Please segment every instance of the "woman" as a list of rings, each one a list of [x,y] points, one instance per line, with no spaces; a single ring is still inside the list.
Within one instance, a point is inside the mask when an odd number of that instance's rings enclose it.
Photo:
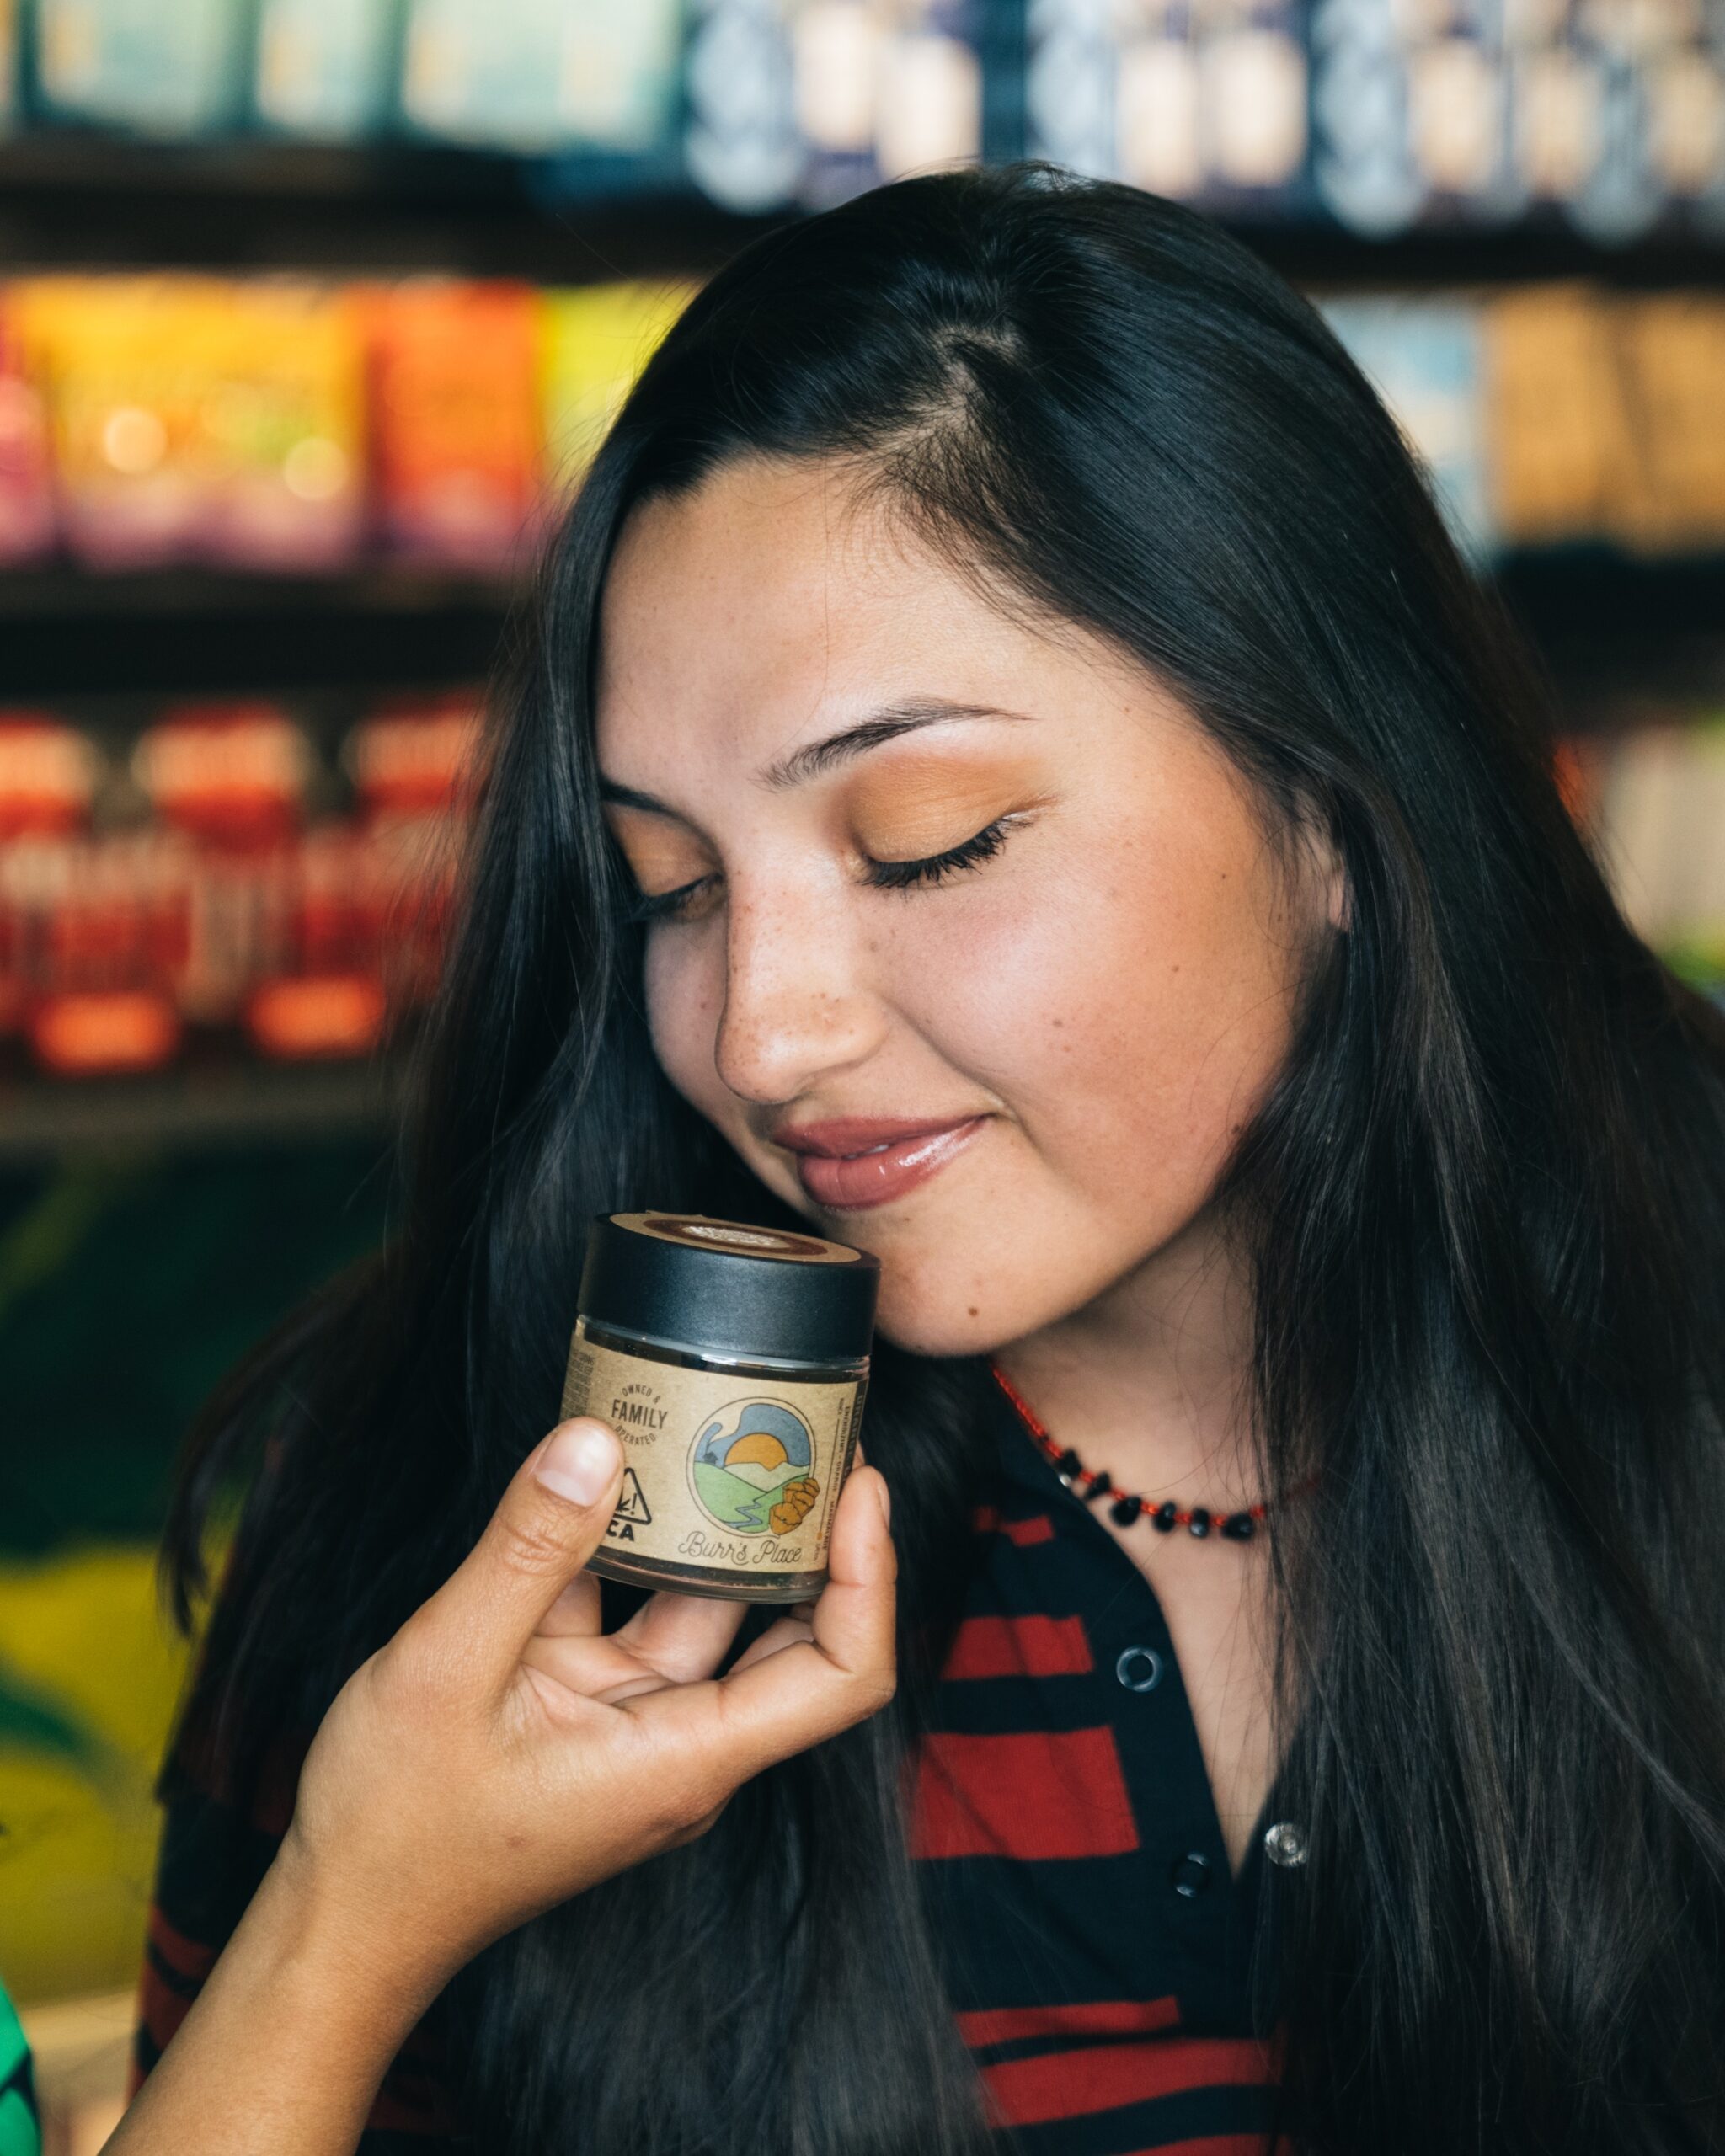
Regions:
[[[900,2152],[1255,2150],[1285,2131],[1313,2151],[1684,2151],[1723,2147],[1725,1609],[1711,1540],[1725,1496],[1725,1031],[1626,928],[1552,785],[1548,718],[1515,640],[1460,565],[1391,421],[1311,307],[1215,227],[1156,198],[1030,164],[905,180],[753,243],[702,290],[644,372],[569,511],[485,764],[481,822],[425,1072],[401,1226],[378,1262],[289,1323],[212,1405],[188,1463],[169,1550],[189,1597],[203,1515],[251,1442],[269,1442],[168,1778],[159,1983],[194,1989],[286,1822],[297,1751],[344,1678],[457,1565],[557,1398],[588,1216],[651,1203],[836,1234],[881,1258],[880,1329],[864,1434],[894,1497],[900,1680],[891,1706],[750,1779],[706,1832],[521,1924],[452,1980],[387,2083],[371,2127],[459,2131],[492,2150]],[[158,1994],[142,2064],[179,2010]]]

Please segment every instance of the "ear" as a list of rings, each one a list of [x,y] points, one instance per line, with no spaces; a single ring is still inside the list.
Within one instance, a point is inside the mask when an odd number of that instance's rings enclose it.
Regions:
[[[1311,874],[1312,895],[1322,898],[1325,916],[1332,930],[1345,934],[1351,926],[1352,910],[1351,883],[1340,851],[1327,826],[1318,820],[1315,812],[1308,811],[1300,818],[1299,831],[1306,852],[1306,863]]]
[[[1332,847],[1325,874],[1326,911],[1331,925],[1338,932],[1345,933],[1351,928],[1352,910],[1351,882],[1338,853]]]

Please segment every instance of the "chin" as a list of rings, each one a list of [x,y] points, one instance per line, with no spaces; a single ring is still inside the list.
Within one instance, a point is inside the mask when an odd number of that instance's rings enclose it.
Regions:
[[[974,1310],[966,1302],[941,1294],[908,1292],[905,1284],[894,1283],[889,1266],[884,1268],[876,1326],[877,1333],[905,1353],[932,1358],[971,1357],[986,1353],[1020,1336],[1028,1327],[1013,1321],[999,1304],[982,1297]]]

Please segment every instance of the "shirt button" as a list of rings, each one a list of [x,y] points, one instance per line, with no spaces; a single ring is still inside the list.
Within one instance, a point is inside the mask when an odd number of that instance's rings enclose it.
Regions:
[[[1171,1868],[1170,1877],[1175,1892],[1190,1899],[1204,1891],[1210,1884],[1211,1869],[1209,1860],[1199,1853],[1188,1853],[1177,1860]]]
[[[1162,1657],[1154,1649],[1140,1646],[1131,1646],[1122,1652],[1116,1662],[1116,1677],[1122,1686],[1137,1692],[1148,1691],[1157,1684],[1162,1673]]]
[[[1295,1822],[1284,1821],[1274,1824],[1267,1829],[1263,1838],[1264,1849],[1273,1860],[1281,1866],[1295,1866],[1306,1863],[1308,1848],[1302,1830]]]

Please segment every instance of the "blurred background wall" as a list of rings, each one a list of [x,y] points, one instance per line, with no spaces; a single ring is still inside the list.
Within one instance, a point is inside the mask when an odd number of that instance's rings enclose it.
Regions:
[[[1534,635],[1563,702],[1562,781],[1641,927],[1690,978],[1725,989],[1725,0],[0,0],[0,1967],[40,2043],[58,2147],[92,2146],[111,2116],[156,1833],[148,1788],[183,1663],[157,1614],[150,1567],[174,1446],[213,1380],[287,1305],[384,1231],[383,1145],[394,1073],[435,974],[474,710],[537,537],[666,319],[704,275],[753,233],[912,169],[1033,152],[1192,201],[1218,214],[1321,301],[1422,455],[1461,542]]]

